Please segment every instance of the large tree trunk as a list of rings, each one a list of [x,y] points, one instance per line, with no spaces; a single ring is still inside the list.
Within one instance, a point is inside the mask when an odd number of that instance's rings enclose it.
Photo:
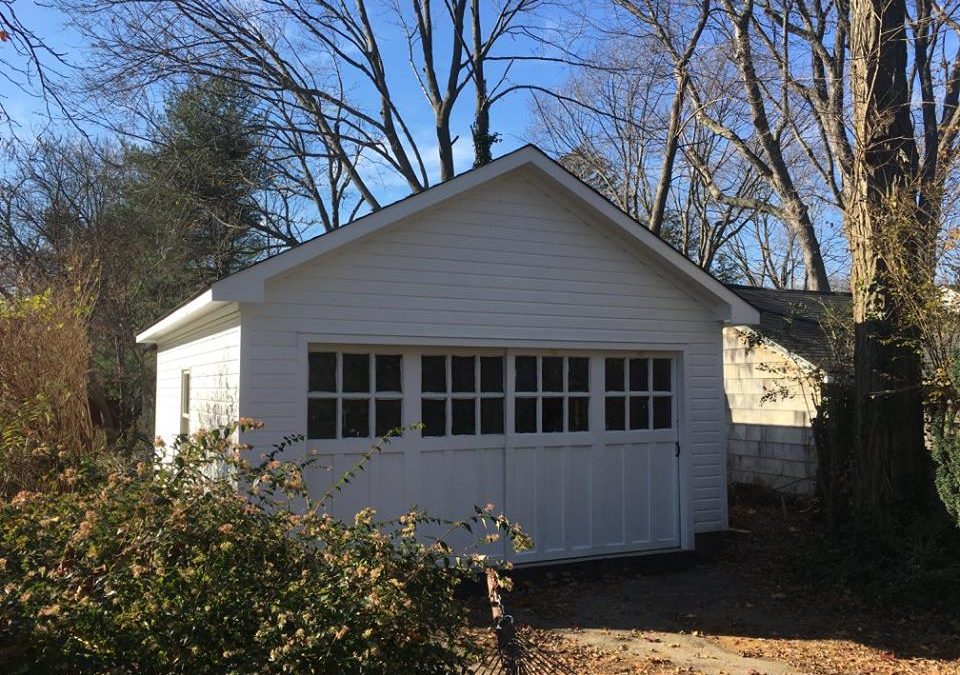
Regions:
[[[474,0],[471,4],[472,66],[475,91],[475,103],[474,122],[472,126],[475,159],[474,167],[484,166],[492,161],[492,146],[498,140],[497,136],[490,131],[490,101],[488,95],[488,88],[484,70],[482,27],[480,15],[480,0]]]
[[[925,448],[921,383],[921,361],[915,338],[916,330],[902,305],[904,269],[892,267],[904,262],[913,263],[908,275],[928,275],[930,271],[917,263],[924,235],[917,221],[917,150],[909,106],[906,12],[904,0],[852,0],[851,5],[851,85],[856,143],[853,183],[847,214],[852,261],[855,337],[854,375],[856,436],[854,489],[855,505],[862,516],[886,518],[897,513],[900,507],[921,502],[929,492],[928,460]]]

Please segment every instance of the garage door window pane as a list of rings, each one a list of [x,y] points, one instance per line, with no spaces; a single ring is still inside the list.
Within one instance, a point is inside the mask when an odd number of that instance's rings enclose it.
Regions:
[[[624,359],[620,358],[607,358],[605,361],[605,390],[609,392],[616,392],[625,391],[625,378]]]
[[[673,379],[673,358],[636,357],[627,359],[619,358],[607,358],[605,362],[607,392],[621,392],[620,387],[626,386],[625,397],[607,397],[605,404],[605,428],[612,431],[625,429],[638,430],[673,428],[673,399],[671,395]]]
[[[370,421],[369,417],[370,399],[344,399],[342,402],[343,418],[342,423],[342,436],[346,438],[349,437],[368,437],[370,434]]]
[[[421,416],[424,427],[422,433],[423,436],[444,436],[446,433],[446,401],[433,399],[421,399]]]
[[[585,392],[589,391],[589,360],[586,358],[568,358],[567,390],[571,392]]]
[[[423,391],[430,396],[423,400],[423,423],[428,426],[424,431],[425,436],[493,434],[503,434],[504,356],[477,356],[449,355],[445,356],[423,356],[421,360]],[[449,383],[446,376],[449,371]]]
[[[342,392],[363,393],[370,391],[370,354],[342,354],[343,381]]]
[[[308,386],[310,391],[337,392],[337,356],[335,352],[314,352],[309,354],[308,360],[309,376],[309,382]]]
[[[537,398],[517,398],[515,401],[515,429],[517,433],[535,433],[537,430]]]
[[[481,434],[502,434],[504,429],[504,398],[485,398],[481,400]]]
[[[401,367],[402,357],[399,355],[375,355],[376,369],[376,388],[377,392],[401,392]]]
[[[476,403],[475,399],[452,399],[452,426],[451,433],[454,435],[471,435],[475,434],[476,428]]]
[[[542,390],[548,392],[561,392],[564,390],[563,381],[563,357],[542,357]]]
[[[605,427],[607,431],[625,430],[626,426],[626,420],[625,416],[626,406],[626,398],[621,396],[619,397],[606,397],[605,404]]]
[[[644,358],[635,358],[630,360],[630,390],[634,392],[641,391],[645,391],[649,390],[648,367],[648,359]]]
[[[589,397],[572,397],[568,399],[568,430],[573,432],[580,431],[587,431],[589,427]]]
[[[541,429],[545,433],[553,433],[563,431],[564,418],[563,411],[563,403],[564,399],[561,397],[543,397],[542,402]]]
[[[667,429],[672,428],[672,397],[653,397],[653,429]]]
[[[590,390],[590,377],[589,358],[585,357],[544,355],[546,356],[515,356],[516,379],[515,392],[531,402],[522,404],[524,417],[520,420],[521,404],[516,405],[515,428],[518,433],[547,433],[580,432],[589,430],[589,397],[577,394],[588,394]]]
[[[401,399],[377,399],[375,405],[376,436],[381,437],[394,430],[399,430],[402,424],[401,417]]]
[[[629,414],[630,422],[630,429],[633,430],[649,429],[649,397],[643,396],[633,396],[629,398],[630,408]]]
[[[503,357],[481,357],[480,361],[481,373],[481,391],[495,393],[504,391],[503,376]]]
[[[446,373],[446,356],[421,356],[421,372],[422,386],[421,388],[423,392],[447,392]]]
[[[308,439],[331,439],[336,438],[337,426],[337,401],[334,397],[327,399],[309,399],[308,404]]]
[[[369,438],[375,435],[379,436],[402,426],[402,356],[395,354],[366,354],[311,351],[308,355],[307,438]]]
[[[666,391],[668,392],[672,390],[672,384],[671,369],[672,361],[669,359],[658,359],[652,359],[653,365],[653,389],[656,391]]]
[[[515,361],[516,378],[515,385],[516,391],[525,392],[534,392],[538,391],[537,358],[532,356],[516,356]]]
[[[475,357],[468,357],[454,356],[452,359],[452,392],[475,392]]]

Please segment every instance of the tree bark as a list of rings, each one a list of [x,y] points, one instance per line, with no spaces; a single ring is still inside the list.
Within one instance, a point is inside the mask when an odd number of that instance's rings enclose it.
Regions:
[[[660,174],[649,219],[649,228],[656,236],[661,236],[667,198],[672,183],[674,167],[679,144],[684,101],[689,82],[688,65],[696,50],[710,14],[711,4],[710,0],[702,0],[698,22],[682,55],[678,58],[674,51],[674,69],[675,89],[669,115],[666,141]]]
[[[475,90],[474,122],[471,129],[473,138],[475,162],[474,167],[482,166],[492,161],[492,146],[497,140],[497,136],[490,131],[489,97],[484,65],[482,29],[480,13],[480,0],[472,0],[471,7],[472,69],[472,74]]]
[[[892,274],[897,261],[918,261],[924,236],[918,222],[918,154],[910,111],[905,0],[852,0],[851,5],[851,89],[857,145],[854,156],[853,187],[847,215],[851,253],[855,335],[854,360],[854,415],[856,427],[854,496],[856,509],[863,515],[885,520],[899,512],[900,507],[921,504],[930,490],[927,455],[925,448],[921,382],[921,359],[916,344],[917,331],[908,318],[893,276],[902,278],[903,268]],[[914,264],[909,275],[930,275],[930,270]]]
[[[730,0],[725,0],[725,5],[733,20],[735,53],[734,57],[741,72],[745,95],[753,116],[753,122],[759,142],[771,172],[771,183],[783,201],[783,211],[788,217],[787,221],[794,230],[803,255],[807,279],[807,286],[810,290],[829,291],[830,285],[816,233],[806,205],[800,195],[787,163],[780,140],[772,127],[766,108],[760,78],[756,71],[749,30],[754,10],[753,0],[747,0],[742,10],[738,12]]]

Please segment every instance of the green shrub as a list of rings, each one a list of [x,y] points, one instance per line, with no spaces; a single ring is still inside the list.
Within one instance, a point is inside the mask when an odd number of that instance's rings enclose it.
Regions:
[[[174,463],[158,469],[144,464],[125,471],[101,472],[91,468],[66,476],[74,489],[59,493],[24,492],[0,508],[0,669],[9,672],[209,672],[432,673],[460,672],[474,649],[463,633],[465,610],[454,596],[455,587],[486,564],[482,554],[454,557],[442,537],[426,544],[417,530],[442,523],[416,511],[392,522],[377,522],[372,511],[364,510],[349,524],[325,514],[322,507],[354,474],[348,473],[329,494],[314,502],[307,497],[302,476],[310,460],[294,462],[282,459],[290,438],[252,466],[244,462],[245,449],[231,441],[236,431],[256,425],[243,420],[236,426],[197,434],[179,442]],[[503,534],[522,545],[525,537],[502,518],[480,509],[465,523],[444,523],[449,531],[482,526],[489,541]]]

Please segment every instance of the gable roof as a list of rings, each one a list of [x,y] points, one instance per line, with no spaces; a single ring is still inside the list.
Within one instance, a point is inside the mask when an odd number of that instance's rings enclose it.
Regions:
[[[481,167],[475,168],[360,218],[345,226],[313,238],[217,281],[205,291],[173,311],[137,336],[138,343],[154,343],[168,333],[190,323],[215,308],[231,302],[263,302],[265,283],[268,279],[371,235],[393,224],[484,184],[521,169],[532,170],[599,221],[605,223],[636,245],[655,254],[667,273],[681,280],[702,295],[725,307],[722,319],[734,323],[753,324],[760,318],[752,306],[696,265],[533,145],[526,145]]]
[[[756,332],[793,354],[798,355],[818,368],[831,370],[834,356],[822,323],[830,313],[847,313],[851,311],[852,296],[848,293],[836,293],[762,288],[734,285],[727,285],[731,290],[760,311],[760,322],[750,327]]]

